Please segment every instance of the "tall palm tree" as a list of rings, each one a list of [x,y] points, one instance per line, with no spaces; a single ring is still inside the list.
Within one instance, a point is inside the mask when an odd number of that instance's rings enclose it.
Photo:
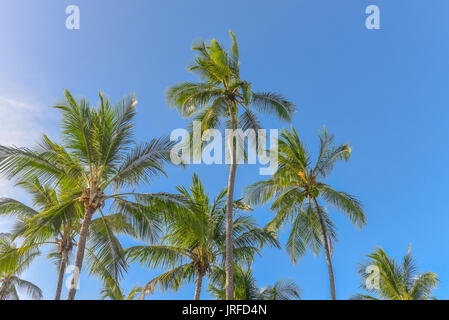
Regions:
[[[433,299],[432,291],[435,289],[439,281],[437,275],[431,272],[418,273],[415,260],[411,253],[411,246],[400,264],[393,259],[395,258],[388,257],[383,248],[378,248],[372,253],[368,255],[368,261],[361,266],[359,272],[363,282],[362,286],[365,290],[374,294],[378,297],[362,294],[358,294],[352,299],[373,300],[422,300]],[[377,282],[374,277],[378,277]]]
[[[189,190],[182,186],[177,187],[178,192],[184,199],[184,205],[175,210],[171,210],[167,215],[167,232],[160,244],[152,245],[135,246],[127,249],[131,261],[137,261],[150,267],[168,267],[170,270],[155,278],[146,285],[142,296],[147,293],[152,293],[158,285],[164,290],[169,289],[177,290],[180,286],[195,279],[195,290],[194,299],[199,300],[201,294],[203,279],[209,275],[210,270],[216,266],[224,263],[226,234],[224,226],[226,189],[220,192],[216,198],[211,202],[199,177],[195,174],[192,179],[192,185]],[[245,216],[238,216],[234,221],[233,227],[235,259],[239,261],[251,258],[254,254],[259,252],[259,248],[266,244],[277,246],[279,245],[272,233],[260,228],[257,228],[253,220]],[[250,208],[239,201],[235,201],[233,210],[249,210]]]
[[[167,90],[167,100],[170,107],[177,107],[181,116],[200,121],[202,130],[219,128],[223,119],[227,120],[226,126],[234,131],[239,128],[243,130],[252,129],[256,131],[261,127],[254,110],[265,113],[275,114],[281,120],[290,121],[294,110],[294,104],[288,101],[280,94],[269,92],[256,93],[251,90],[251,83],[240,78],[240,71],[239,50],[235,35],[230,31],[232,42],[231,51],[227,52],[219,42],[214,39],[209,42],[200,41],[194,44],[191,48],[198,53],[193,64],[188,70],[200,76],[201,82],[197,83],[189,82],[183,82],[175,85]],[[228,188],[226,208],[226,227],[227,241],[226,268],[227,278],[226,283],[227,299],[231,300],[233,296],[233,240],[232,233],[233,219],[232,215],[237,162],[234,136],[230,134],[227,143],[231,157],[228,181]]]
[[[66,101],[55,107],[62,111],[63,145],[58,145],[44,135],[41,145],[33,149],[0,146],[0,172],[11,178],[20,177],[23,181],[35,176],[44,183],[53,183],[59,185],[61,190],[70,190],[63,195],[60,203],[37,216],[56,214],[66,207],[80,201],[84,207],[84,215],[79,233],[75,261],[75,270],[81,272],[89,229],[94,215],[99,212],[104,217],[102,210],[108,200],[113,200],[113,207],[118,208],[121,213],[128,213],[130,224],[141,223],[140,236],[144,238],[153,238],[158,229],[155,223],[157,216],[147,210],[141,212],[139,202],[156,206],[164,204],[169,197],[165,194],[135,193],[135,188],[142,182],[149,182],[151,178],[164,173],[163,166],[168,159],[173,144],[166,138],[154,139],[149,143],[135,145],[133,130],[133,121],[136,114],[135,108],[137,101],[133,94],[113,106],[101,93],[98,107],[93,107],[84,99],[76,101],[66,89],[65,94]],[[78,279],[74,276],[66,299],[71,300],[75,298]],[[131,196],[136,202],[131,201]]]
[[[293,220],[290,234],[287,244],[287,251],[294,262],[305,253],[306,249],[310,246],[315,253],[324,246],[328,269],[331,293],[331,298],[336,300],[334,277],[331,256],[332,249],[331,242],[336,239],[334,226],[330,217],[323,207],[318,204],[319,199],[346,213],[351,222],[360,228],[365,224],[365,215],[359,201],[347,193],[335,190],[330,186],[324,183],[324,179],[330,174],[337,160],[348,160],[352,149],[346,144],[336,147],[333,142],[334,136],[328,135],[325,129],[320,135],[320,147],[317,161],[313,164],[310,157],[293,126],[291,131],[286,130],[282,131],[278,144],[279,169],[269,180],[257,182],[247,188],[245,198],[250,205],[264,204],[274,197],[275,201],[270,208],[277,213],[275,218],[269,223],[269,227],[277,230],[284,224]]]
[[[37,286],[30,282],[20,278],[21,273],[27,268],[32,261],[39,253],[35,250],[25,250],[16,246],[13,241],[13,236],[10,234],[0,233],[0,300],[19,300],[18,290],[26,290],[27,294],[33,299],[43,299],[42,291]]]
[[[238,264],[235,265],[235,283],[234,300],[290,300],[301,299],[300,290],[297,284],[290,280],[279,280],[273,285],[269,285],[262,288],[259,288],[251,267],[251,262],[246,267]],[[208,289],[214,297],[221,300],[225,299],[225,271],[221,268],[215,268],[212,272],[211,280]]]

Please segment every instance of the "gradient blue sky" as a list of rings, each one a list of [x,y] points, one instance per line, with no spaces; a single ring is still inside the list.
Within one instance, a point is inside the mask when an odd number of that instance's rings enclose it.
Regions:
[[[281,92],[299,106],[292,123],[311,150],[317,151],[317,132],[324,125],[336,135],[337,141],[350,143],[354,153],[349,163],[338,165],[328,181],[338,189],[357,195],[365,205],[368,223],[362,232],[355,229],[340,212],[330,210],[338,228],[339,241],[335,246],[334,264],[338,299],[347,299],[358,290],[359,280],[356,269],[367,253],[380,245],[391,255],[401,259],[410,243],[421,271],[436,271],[442,281],[435,293],[440,299],[449,297],[449,237],[447,232],[449,225],[446,203],[449,173],[447,165],[449,159],[447,127],[449,116],[449,47],[447,39],[449,2],[445,0],[383,0],[233,1],[157,1],[3,0],[0,4],[0,144],[31,145],[43,131],[58,138],[58,114],[48,107],[62,97],[63,87],[96,103],[98,90],[107,92],[113,101],[134,91],[138,98],[137,138],[141,142],[186,126],[187,121],[180,118],[175,110],[168,109],[164,100],[164,90],[174,82],[196,79],[186,72],[186,65],[194,58],[189,46],[195,38],[215,38],[229,45],[228,29],[234,30],[240,44],[242,77],[252,82],[254,90],[269,90]],[[304,299],[329,299],[328,275],[324,256],[306,255],[298,265],[293,266],[283,250],[266,249],[256,260],[254,269],[259,285],[273,283],[279,278],[292,278],[301,286]],[[212,196],[224,187],[227,177],[227,167],[198,165],[184,169],[168,168],[169,179],[157,179],[151,186],[143,187],[142,191],[173,191],[177,184],[189,184],[193,172],[200,174]],[[35,282],[44,290],[46,298],[53,298],[57,271],[50,262],[41,259],[24,274],[25,278]],[[127,291],[135,284],[143,285],[159,272],[133,266],[122,284]],[[260,179],[257,166],[243,166],[238,169],[237,194],[246,186]],[[99,297],[100,282],[83,274],[78,298],[94,299]],[[81,12],[81,30],[70,31],[65,28],[65,7],[71,4],[79,5]],[[381,12],[381,30],[366,30],[365,25],[365,7],[371,4],[379,5]],[[157,293],[149,298],[172,299],[192,299],[194,286],[186,286],[177,293]],[[6,181],[0,179],[0,196],[11,195],[27,201],[23,194],[11,188]],[[273,217],[267,207],[255,209],[254,215],[261,225]],[[265,128],[281,128],[288,125],[263,117]],[[0,219],[0,232],[7,231],[8,222]]]

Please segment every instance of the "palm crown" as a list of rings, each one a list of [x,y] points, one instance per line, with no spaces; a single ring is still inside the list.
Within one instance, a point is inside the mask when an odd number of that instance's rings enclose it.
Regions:
[[[259,123],[253,111],[274,114],[281,120],[290,121],[294,110],[294,104],[288,101],[280,94],[269,92],[262,92],[258,93],[251,90],[251,83],[241,79],[240,74],[239,48],[234,34],[230,31],[232,42],[231,51],[227,52],[218,41],[214,39],[209,42],[198,41],[191,48],[198,53],[194,62],[188,70],[200,76],[203,81],[198,83],[184,82],[177,84],[167,90],[167,98],[169,105],[177,107],[181,115],[185,117],[194,116],[196,120],[201,121],[203,130],[217,128],[223,118],[230,120],[228,124],[232,124],[234,118],[236,127],[244,129],[259,129]]]
[[[145,264],[149,267],[168,267],[170,270],[152,280],[146,285],[144,294],[153,292],[158,285],[163,289],[172,289],[177,290],[181,285],[196,279],[195,299],[199,300],[203,280],[214,267],[224,264],[225,246],[224,210],[226,190],[221,191],[215,199],[211,202],[200,179],[195,174],[192,179],[192,185],[189,190],[182,186],[177,187],[179,194],[184,198],[184,204],[176,210],[171,210],[166,214],[167,224],[167,232],[159,245],[148,245],[132,247],[127,250],[130,259],[138,261]],[[278,243],[271,232],[256,227],[253,220],[244,216],[239,216],[234,221],[234,234],[235,258],[239,261],[251,258],[255,253],[259,252],[259,248],[267,243],[278,247]],[[237,200],[234,209],[247,210],[250,208]]]
[[[339,146],[333,144],[334,137],[325,130],[320,134],[320,147],[317,161],[313,164],[309,155],[294,128],[290,131],[284,130],[280,135],[278,146],[279,167],[273,177],[265,181],[257,182],[246,189],[246,200],[252,205],[263,204],[274,198],[271,209],[277,213],[274,219],[269,223],[269,227],[277,229],[289,221],[293,220],[291,232],[287,244],[287,250],[293,261],[297,261],[298,257],[302,256],[310,245],[315,252],[324,247],[329,268],[332,298],[336,297],[333,282],[333,272],[331,262],[331,241],[336,239],[334,226],[326,210],[318,204],[318,198],[346,213],[351,221],[359,227],[365,225],[365,217],[360,204],[354,197],[344,192],[334,190],[332,187],[322,182],[330,173],[338,160],[348,160],[352,149],[346,144]]]
[[[58,279],[55,299],[59,301],[62,290],[63,277],[71,255],[73,248],[77,246],[76,241],[80,231],[81,222],[84,212],[84,208],[79,202],[75,202],[55,213],[48,213],[47,210],[61,203],[64,192],[58,192],[50,187],[41,185],[39,181],[36,179],[32,181],[22,181],[17,184],[26,190],[32,197],[32,207],[14,199],[6,198],[0,198],[0,214],[6,214],[17,218],[12,233],[15,238],[24,238],[22,248],[39,248],[43,246],[49,247],[48,258],[54,261],[58,269]],[[116,234],[127,234],[138,238],[138,230],[128,220],[125,215],[118,213],[99,217],[92,220],[86,248],[88,255],[88,263],[90,267],[90,272],[105,281],[106,278],[118,281],[122,273],[126,268],[126,262],[123,256],[123,249]],[[105,277],[104,268],[113,273]]]
[[[433,298],[432,292],[439,281],[437,275],[431,272],[418,273],[415,260],[411,253],[411,246],[400,264],[392,258],[388,256],[382,248],[378,248],[368,256],[368,261],[360,267],[359,272],[363,282],[362,287],[369,292],[374,293],[378,298],[368,295],[358,294],[352,299],[373,300],[381,299],[390,300],[425,300]],[[377,269],[367,269],[368,265]],[[374,277],[378,277],[377,282]],[[373,270],[377,272],[372,274]]]
[[[15,238],[21,237],[25,240],[22,245],[23,248],[38,248],[44,245],[51,245],[50,251],[47,257],[54,260],[59,270],[58,275],[58,281],[55,299],[59,301],[62,288],[62,281],[66,266],[73,248],[76,244],[75,239],[79,230],[81,220],[83,213],[82,207],[77,203],[67,206],[57,214],[47,215],[41,215],[39,214],[59,204],[60,200],[57,191],[48,186],[43,186],[37,178],[31,181],[21,181],[16,184],[26,190],[32,197],[32,208],[17,200],[9,198],[0,198],[0,214],[5,214],[17,218],[12,233]]]
[[[234,300],[288,300],[301,299],[300,290],[297,284],[290,280],[283,279],[279,280],[273,285],[264,286],[263,288],[259,288],[251,266],[253,261],[249,261],[246,265],[240,264],[235,264],[235,285]],[[225,271],[221,268],[215,268],[212,273],[210,283],[208,287],[209,290],[214,297],[221,300],[225,299]]]
[[[19,300],[19,290],[25,290],[28,295],[29,296],[34,299],[43,299],[42,291],[37,286],[30,282],[20,278],[21,273],[26,269],[33,260],[39,253],[36,249],[27,250],[22,248],[18,248],[13,242],[14,238],[12,234],[0,233],[0,300]]]

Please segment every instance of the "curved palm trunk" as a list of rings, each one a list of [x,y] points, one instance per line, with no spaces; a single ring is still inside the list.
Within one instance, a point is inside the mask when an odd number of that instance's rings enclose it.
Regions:
[[[76,273],[72,279],[70,288],[68,293],[67,300],[74,300],[76,293],[78,285],[79,276],[81,272],[85,249],[88,232],[92,217],[96,209],[91,207],[87,207],[86,210],[85,216],[82,224],[79,236],[75,261],[75,273]]]
[[[197,272],[196,275],[196,282],[195,291],[194,300],[200,300],[200,297],[202,286],[203,275],[199,272]]]
[[[319,219],[322,230],[325,249],[325,253],[328,267],[329,278],[330,282],[331,298],[332,300],[336,300],[335,285],[333,269],[332,264],[331,257],[327,235],[327,229],[324,223],[320,208],[316,199],[317,198],[313,198],[313,200]]]
[[[7,295],[9,286],[10,286],[9,281],[10,283],[10,276],[7,276],[2,282],[1,286],[0,287],[0,300],[4,300],[6,295]]]
[[[231,162],[228,183],[228,189],[226,205],[226,212],[225,216],[226,224],[226,255],[225,259],[226,279],[225,287],[226,289],[226,300],[233,300],[234,296],[234,263],[233,240],[233,198],[236,173],[237,169],[236,152],[233,141],[233,135],[231,134],[228,141],[228,145],[231,155]],[[230,116],[232,130],[236,130],[236,121],[235,116],[230,106],[228,108]]]
[[[60,300],[62,289],[63,280],[67,262],[68,254],[67,250],[63,250],[60,264],[59,269],[57,287],[55,296],[55,300]]]

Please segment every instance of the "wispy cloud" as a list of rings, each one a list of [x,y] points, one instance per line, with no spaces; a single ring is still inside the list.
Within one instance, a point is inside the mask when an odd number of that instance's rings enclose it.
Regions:
[[[20,147],[31,147],[36,144],[42,134],[45,133],[51,136],[55,131],[54,127],[55,112],[40,103],[30,102],[8,96],[4,94],[0,93],[0,144],[10,146],[12,145]],[[49,264],[42,256],[35,261],[33,267],[26,270],[22,276],[26,279],[35,283],[46,292],[53,288],[53,272],[51,277],[47,275]],[[4,177],[0,176],[0,198],[4,197],[13,198],[23,202],[29,205],[29,196],[21,190],[14,186],[14,181],[9,181]],[[14,217],[0,217],[0,232],[10,232],[14,222]],[[19,293],[22,300],[28,298],[24,293]],[[52,298],[47,295],[46,298]]]
[[[43,129],[45,118],[45,108],[37,104],[36,105],[10,98],[11,97],[0,96],[0,144],[10,146],[12,145],[22,147],[22,146],[29,147],[33,145],[39,138],[44,131]],[[12,197],[18,194],[13,187],[13,183],[5,179],[4,177],[0,177],[0,197]]]
[[[28,104],[23,102],[0,96],[0,126],[1,130],[0,139],[0,144],[5,145],[29,146],[38,139],[42,131],[41,121],[42,119],[42,108]]]

